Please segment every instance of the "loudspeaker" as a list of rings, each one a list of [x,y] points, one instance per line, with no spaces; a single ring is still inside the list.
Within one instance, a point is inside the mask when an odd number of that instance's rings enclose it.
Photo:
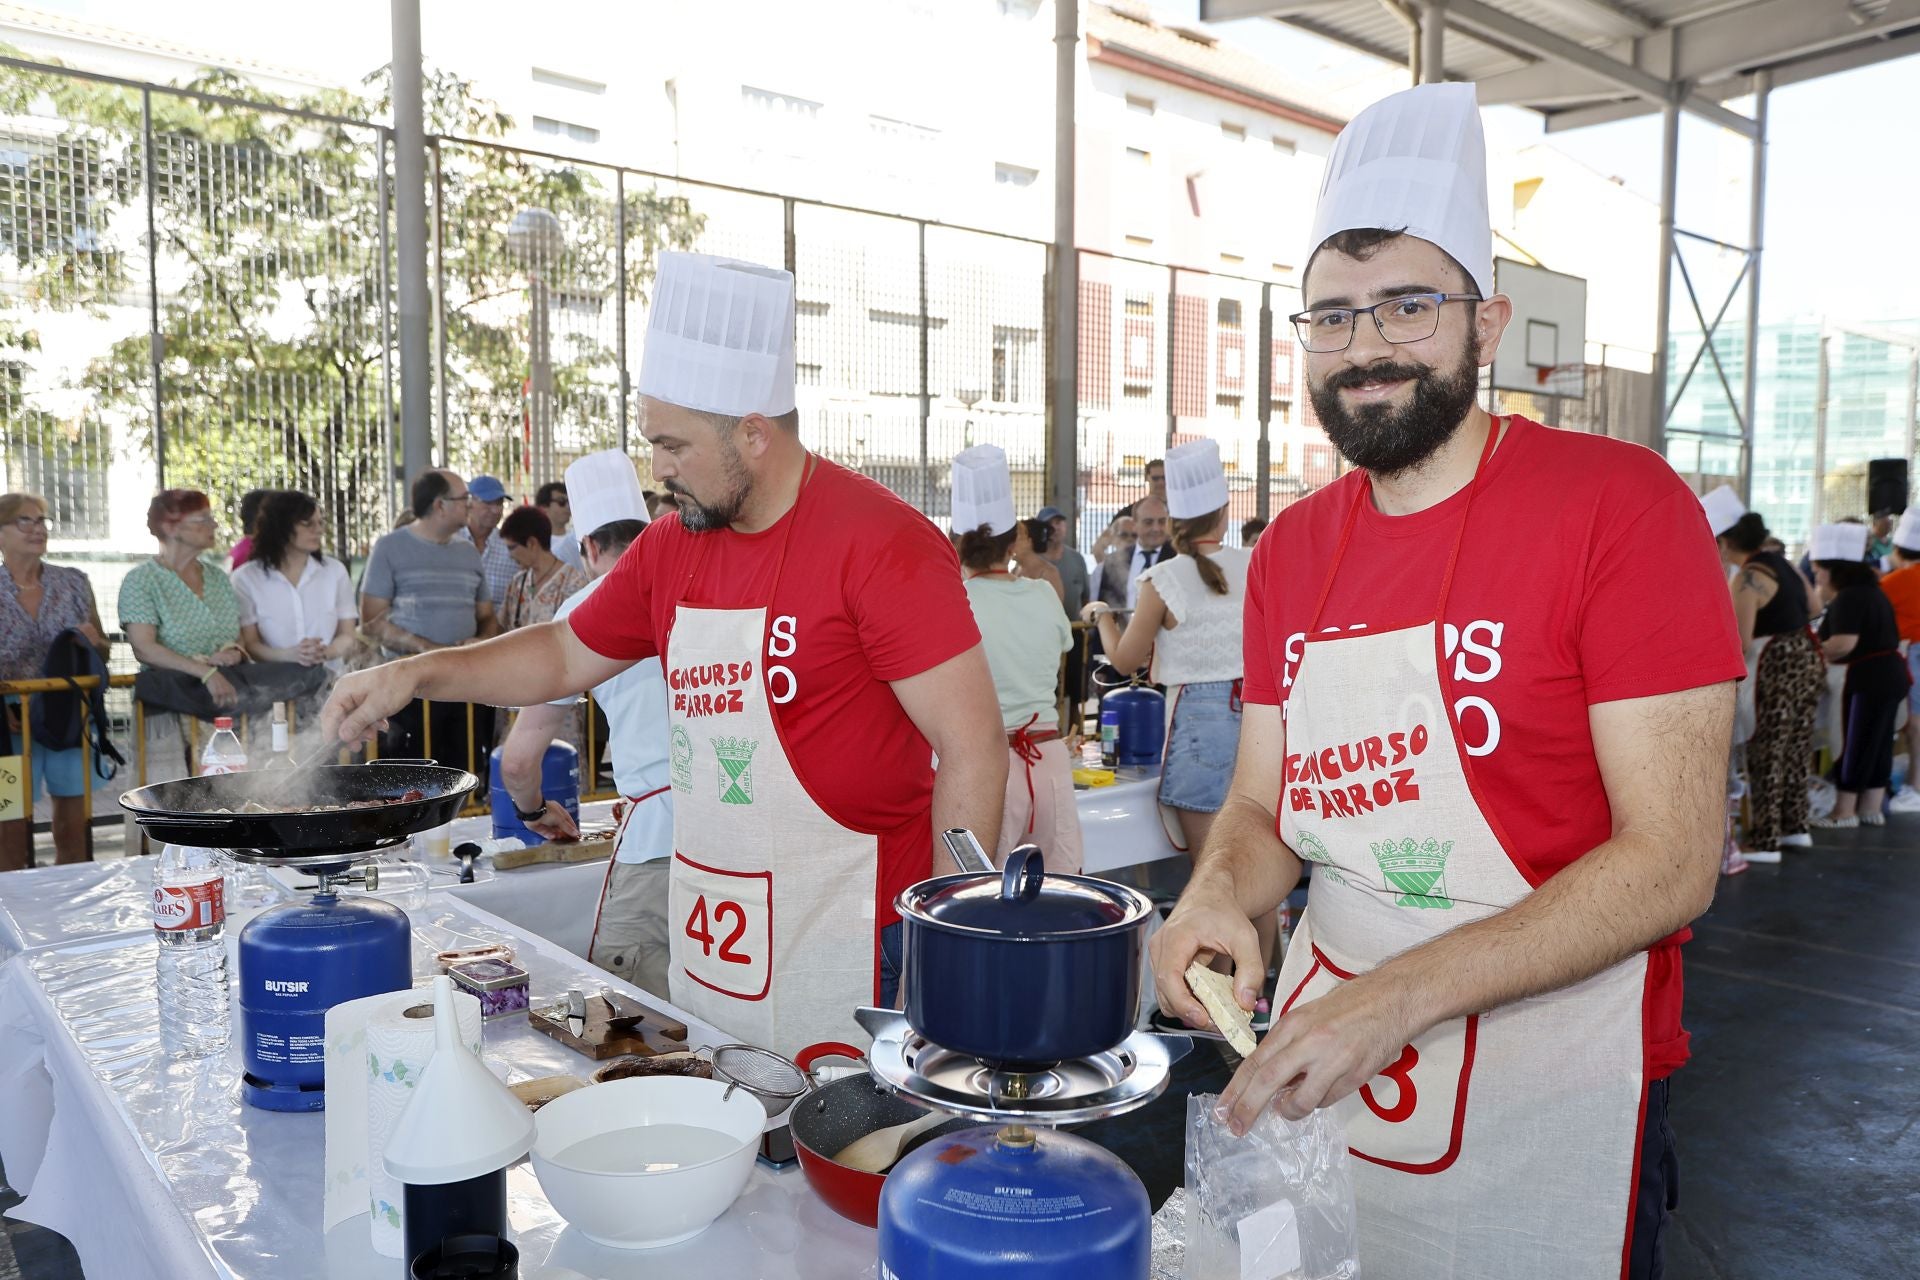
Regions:
[[[1889,510],[1896,513],[1905,512],[1909,498],[1909,484],[1908,461],[1904,458],[1871,459],[1868,464],[1867,513],[1873,514]]]

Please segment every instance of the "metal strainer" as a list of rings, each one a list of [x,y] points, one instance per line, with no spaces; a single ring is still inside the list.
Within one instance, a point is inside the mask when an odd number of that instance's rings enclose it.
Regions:
[[[711,1049],[714,1078],[728,1083],[727,1098],[736,1086],[745,1089],[759,1100],[770,1118],[782,1114],[800,1097],[810,1089],[812,1083],[807,1074],[791,1059],[767,1049],[743,1044],[728,1044]]]

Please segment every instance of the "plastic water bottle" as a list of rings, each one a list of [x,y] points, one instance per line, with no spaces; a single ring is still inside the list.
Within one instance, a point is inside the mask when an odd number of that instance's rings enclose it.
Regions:
[[[1121,715],[1118,707],[1109,708],[1103,705],[1100,714],[1100,735],[1102,762],[1105,767],[1112,768],[1117,766],[1117,746]]]
[[[234,730],[232,717],[222,716],[214,720],[215,732],[210,738],[201,755],[201,775],[241,772],[247,770],[248,758],[246,748]]]
[[[225,880],[216,850],[167,844],[155,859],[151,913],[158,947],[157,966],[161,1038],[164,1051],[173,1058],[201,1058],[224,1053],[230,1036],[224,901]]]

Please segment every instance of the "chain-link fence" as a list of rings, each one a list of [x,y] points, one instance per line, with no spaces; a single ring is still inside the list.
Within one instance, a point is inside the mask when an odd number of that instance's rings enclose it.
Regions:
[[[1119,508],[1146,494],[1145,469],[1175,443],[1207,436],[1220,442],[1232,496],[1229,542],[1247,517],[1270,514],[1335,478],[1341,463],[1314,418],[1289,315],[1301,304],[1290,286],[1080,251],[1077,350],[1056,353],[1049,333],[1050,253],[1045,243],[776,195],[713,186],[507,146],[481,135],[504,127],[460,80],[435,76],[429,161],[434,431],[440,457],[464,475],[494,474],[521,500],[592,449],[626,447],[649,479],[647,448],[637,426],[641,349],[657,254],[682,247],[788,266],[797,278],[796,346],[802,433],[811,448],[877,479],[944,523],[949,458],[972,443],[998,443],[1010,454],[1020,510],[1037,511],[1049,486],[1047,385],[1058,360],[1072,359],[1077,380],[1077,541],[1089,546]],[[228,522],[246,489],[297,486],[320,497],[331,518],[330,548],[357,560],[404,506],[397,445],[392,141],[377,99],[337,93],[298,104],[257,104],[242,83],[218,74],[184,88],[153,86],[0,58],[0,486],[44,491],[54,507],[60,555],[103,558],[96,585],[110,614],[118,562],[146,551],[145,500],[161,484],[205,489]],[[1510,406],[1631,439],[1646,398],[1623,370],[1590,369],[1586,400]]]

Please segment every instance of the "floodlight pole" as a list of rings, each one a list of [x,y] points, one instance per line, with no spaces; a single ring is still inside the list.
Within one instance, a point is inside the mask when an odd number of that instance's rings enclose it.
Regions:
[[[431,383],[427,254],[426,178],[420,0],[390,0],[392,53],[390,72],[393,103],[399,354],[401,401],[402,478],[407,483],[432,464]]]
[[[1049,420],[1047,503],[1068,514],[1068,539],[1074,544],[1080,516],[1077,504],[1078,352],[1078,263],[1075,233],[1075,94],[1077,70],[1078,0],[1055,0],[1056,16],[1055,40],[1056,112],[1054,166],[1055,193],[1051,283],[1052,368],[1048,394]]]
[[[1664,457],[1666,452],[1667,398],[1673,265],[1676,249],[1675,227],[1680,111],[1678,86],[1672,86],[1663,110],[1660,216],[1660,247],[1656,299],[1656,326],[1648,409],[1650,416],[1648,441],[1653,450]]]

